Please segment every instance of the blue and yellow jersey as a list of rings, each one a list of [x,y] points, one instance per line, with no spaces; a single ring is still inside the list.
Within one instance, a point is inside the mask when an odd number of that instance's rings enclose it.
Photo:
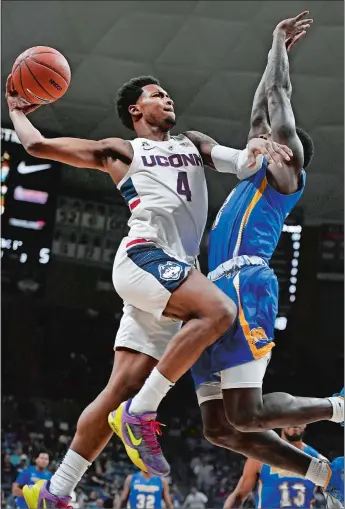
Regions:
[[[297,192],[289,195],[283,195],[268,184],[266,172],[267,161],[264,157],[262,166],[256,174],[238,184],[229,195],[218,213],[211,230],[209,242],[209,272],[215,269],[221,264],[228,260],[241,255],[254,255],[260,257],[268,263],[272,256],[278,243],[283,227],[285,218],[293,208],[302,195],[305,185],[306,173],[302,170],[300,187]]]
[[[311,508],[315,499],[314,492],[316,488],[314,484],[310,481],[293,473],[275,468],[263,464],[256,489],[256,507],[265,509],[288,508]],[[318,458],[318,452],[306,444],[303,451],[314,457]]]
[[[141,472],[139,472],[132,475],[130,487],[129,503],[130,509],[161,509],[162,505],[163,485],[162,478],[158,476],[153,476],[147,480]]]
[[[42,471],[38,470],[35,466],[31,466],[21,472],[17,477],[15,481],[17,483],[22,487],[25,485],[33,485],[40,480],[50,480],[53,474],[47,470]],[[24,497],[16,497],[16,507],[19,509],[23,509],[28,507],[25,501]]]

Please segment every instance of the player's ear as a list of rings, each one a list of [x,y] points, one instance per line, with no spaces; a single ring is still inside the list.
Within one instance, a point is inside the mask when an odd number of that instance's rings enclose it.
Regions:
[[[137,116],[141,115],[140,109],[135,103],[134,105],[130,105],[128,108],[129,113],[133,116]]]

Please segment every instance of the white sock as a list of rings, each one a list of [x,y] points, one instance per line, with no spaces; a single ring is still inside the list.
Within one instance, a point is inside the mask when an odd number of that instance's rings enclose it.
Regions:
[[[326,461],[315,458],[312,458],[307,472],[305,478],[309,480],[318,486],[325,487],[325,486],[331,475],[331,470],[328,463]]]
[[[340,397],[332,397],[328,398],[332,405],[333,409],[333,414],[331,419],[330,420],[337,423],[340,423],[344,421],[344,399]]]
[[[53,476],[51,480],[49,491],[54,495],[59,497],[70,496],[72,492],[84,474],[91,464],[91,463],[75,452],[69,448],[62,462]]]
[[[131,414],[139,414],[147,412],[156,412],[160,403],[168,392],[175,384],[166,379],[155,367],[146,380],[144,385],[137,395],[133,399],[129,409]]]

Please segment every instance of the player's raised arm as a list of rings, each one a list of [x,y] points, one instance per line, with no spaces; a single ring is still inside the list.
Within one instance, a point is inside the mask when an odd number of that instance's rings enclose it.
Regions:
[[[120,509],[126,507],[128,500],[130,492],[130,488],[132,477],[132,475],[128,475],[125,481],[123,490],[119,500],[117,501],[116,505],[116,509]]]
[[[299,39],[304,36],[312,21],[311,19],[303,19],[308,12],[308,10],[293,18],[284,20],[278,24],[274,32],[272,48],[269,55],[266,73],[265,83],[268,106],[269,119],[272,133],[272,137],[275,141],[286,145],[292,150],[294,155],[289,164],[298,171],[301,171],[304,159],[303,148],[302,144],[297,134],[294,116],[290,100],[291,94],[291,85],[289,73],[289,63],[286,45],[286,40],[292,40],[295,42]]]
[[[109,172],[115,181],[121,179],[125,172],[125,168],[116,168],[113,163],[119,160],[126,165],[130,164],[132,156],[132,149],[130,143],[124,140],[117,138],[111,138],[97,141],[74,138],[45,138],[32,124],[26,116],[27,114],[32,112],[38,106],[29,104],[19,96],[13,88],[11,78],[9,76],[6,86],[6,98],[10,111],[10,116],[19,139],[27,152],[35,157],[56,160],[77,167],[96,169]]]
[[[291,150],[287,147],[271,141],[259,138],[253,138],[244,150],[240,150],[234,149],[220,145],[214,140],[206,135],[196,131],[188,131],[184,133],[197,147],[203,159],[204,164],[217,171],[236,174],[237,177],[242,180],[254,174],[261,166],[262,158],[256,159],[260,154],[266,157],[271,162],[281,166],[281,161],[283,157],[288,162],[292,154]]]
[[[248,459],[245,464],[243,472],[241,477],[234,491],[229,495],[224,504],[224,509],[238,508],[242,506],[243,503],[254,489],[257,482],[257,478],[262,466],[260,462],[252,459]]]
[[[248,137],[248,141],[262,134],[270,131],[267,99],[265,82],[267,73],[267,66],[257,88],[254,96],[251,114],[250,125],[250,129]]]
[[[255,93],[252,107],[250,123],[250,129],[248,137],[248,141],[255,137],[257,137],[270,131],[270,124],[266,91],[267,65]],[[284,40],[287,52],[289,52],[296,43],[305,34],[297,33]],[[270,56],[271,50],[269,54]]]

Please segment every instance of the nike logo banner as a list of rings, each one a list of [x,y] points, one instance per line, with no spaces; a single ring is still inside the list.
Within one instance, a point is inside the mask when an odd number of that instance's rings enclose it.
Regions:
[[[21,161],[23,162],[20,162],[17,168],[18,172],[19,173],[23,175],[41,171],[46,170],[51,168],[53,166],[50,164],[41,164],[27,165],[25,161]]]

